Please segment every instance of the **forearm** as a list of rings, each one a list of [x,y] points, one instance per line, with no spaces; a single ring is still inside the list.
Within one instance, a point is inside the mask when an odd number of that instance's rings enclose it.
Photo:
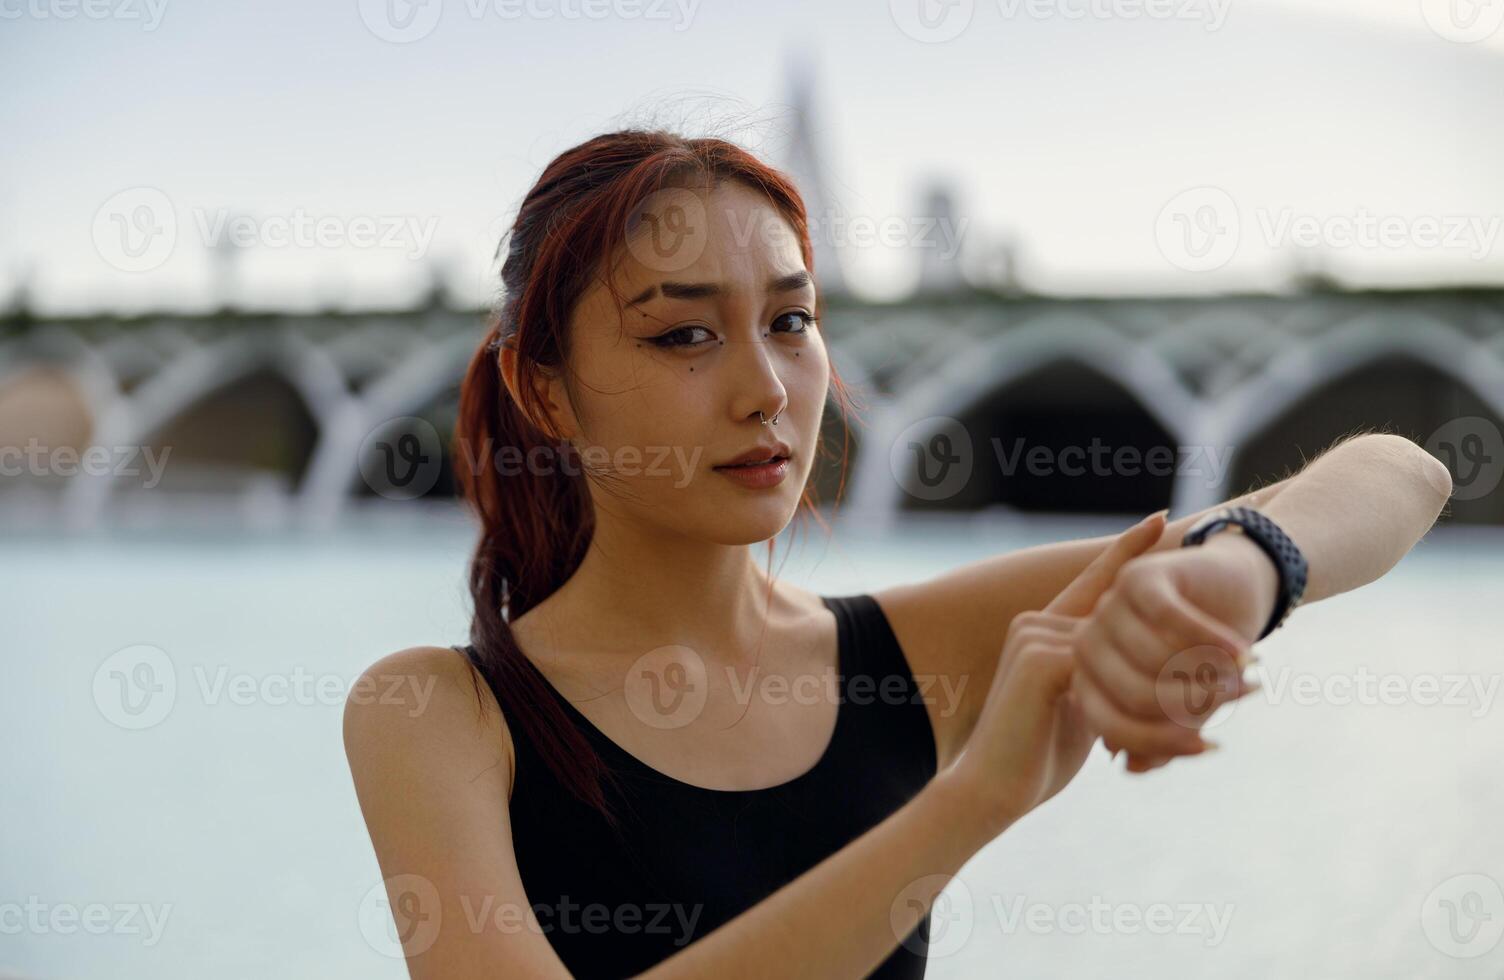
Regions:
[[[1337,595],[1376,580],[1394,566],[1432,527],[1451,494],[1451,480],[1445,466],[1416,444],[1400,436],[1373,433],[1338,444],[1309,464],[1260,510],[1283,529],[1305,554],[1309,565],[1305,602]]]
[[[1376,580],[1396,564],[1433,525],[1451,493],[1451,478],[1441,463],[1407,438],[1384,434],[1365,435],[1336,444],[1294,476],[1280,482],[1277,492],[1254,506],[1279,525],[1307,557],[1308,579],[1302,602],[1309,602],[1333,596]],[[1258,638],[1278,595],[1279,579],[1275,566],[1257,545],[1235,528],[1209,537],[1203,547],[1234,556],[1246,566],[1245,587],[1239,590],[1240,601],[1225,621],[1250,641]]]
[[[1000,832],[943,773],[889,817],[758,904],[643,974],[645,978],[752,977],[817,978],[864,977],[876,968],[928,912],[935,896],[976,851]]]

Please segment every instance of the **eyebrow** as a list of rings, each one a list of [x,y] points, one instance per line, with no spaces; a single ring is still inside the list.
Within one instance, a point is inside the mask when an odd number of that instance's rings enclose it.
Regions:
[[[689,283],[666,281],[649,287],[628,302],[632,305],[640,304],[661,293],[665,298],[682,299],[700,299],[724,295],[727,291],[723,285],[716,283]],[[813,285],[812,278],[805,269],[769,280],[766,291],[771,294],[795,291]]]

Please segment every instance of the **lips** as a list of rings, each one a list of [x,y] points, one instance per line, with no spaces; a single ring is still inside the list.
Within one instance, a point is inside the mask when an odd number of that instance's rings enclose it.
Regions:
[[[755,447],[726,462],[716,465],[716,469],[752,466],[789,458],[792,450],[786,444],[779,442],[769,445]]]

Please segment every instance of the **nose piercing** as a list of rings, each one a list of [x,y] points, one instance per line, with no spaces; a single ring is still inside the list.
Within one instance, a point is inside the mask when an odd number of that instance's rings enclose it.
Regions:
[[[770,424],[774,425],[778,425],[778,419],[782,412],[781,409],[771,420],[767,419],[760,410],[759,413],[761,424],[766,425]]]

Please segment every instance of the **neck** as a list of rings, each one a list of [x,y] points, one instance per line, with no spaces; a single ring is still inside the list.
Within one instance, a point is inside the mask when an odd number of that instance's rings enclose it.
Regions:
[[[660,645],[683,644],[706,656],[734,659],[753,654],[769,620],[770,602],[775,601],[767,575],[757,562],[767,545],[726,545],[666,533],[661,526],[648,527],[602,516],[581,565],[555,596],[560,608],[588,623],[591,634],[619,641],[637,656]]]

